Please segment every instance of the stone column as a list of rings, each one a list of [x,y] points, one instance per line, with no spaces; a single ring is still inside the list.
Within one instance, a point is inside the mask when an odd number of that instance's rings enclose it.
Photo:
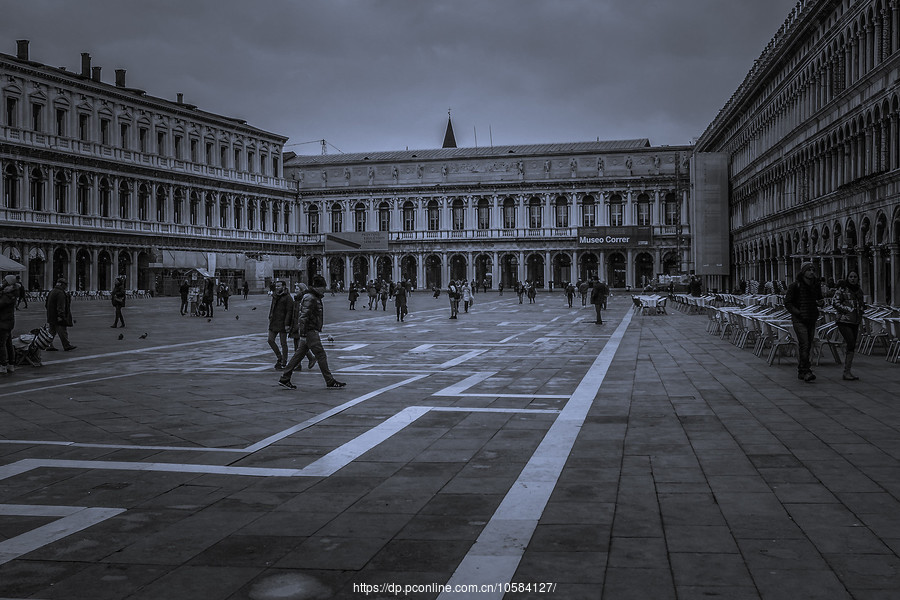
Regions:
[[[98,291],[98,263],[99,249],[95,247],[89,249],[91,256],[91,267],[89,281],[87,284],[87,289],[91,291]]]
[[[499,285],[501,272],[500,273],[499,256],[497,251],[491,251],[491,276],[491,287],[493,288]]]
[[[630,187],[628,187],[626,195],[626,204],[624,212],[623,221],[624,226],[630,226],[634,224],[634,210],[633,193]]]
[[[689,212],[688,207],[688,192],[686,188],[682,193],[681,211],[680,220],[681,224],[686,225],[690,224]]]
[[[658,188],[654,190],[654,198],[651,210],[651,224],[654,226],[659,226],[661,223],[660,214],[661,216],[661,206],[660,191]]]
[[[889,245],[890,259],[890,269],[891,279],[890,300],[891,306],[900,306],[900,245],[896,244]]]
[[[544,256],[544,285],[548,286],[553,277],[553,273],[551,259],[551,255],[550,251],[545,251]],[[558,288],[558,282],[554,282]]]
[[[599,280],[609,283],[609,278],[607,268],[606,252],[603,250],[597,250],[598,258],[598,273],[597,273]]]

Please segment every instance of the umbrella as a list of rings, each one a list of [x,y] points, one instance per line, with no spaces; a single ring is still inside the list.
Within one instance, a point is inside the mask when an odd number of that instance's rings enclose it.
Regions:
[[[7,256],[0,254],[0,271],[9,271],[18,272],[25,271],[26,267],[18,262],[7,257]]]

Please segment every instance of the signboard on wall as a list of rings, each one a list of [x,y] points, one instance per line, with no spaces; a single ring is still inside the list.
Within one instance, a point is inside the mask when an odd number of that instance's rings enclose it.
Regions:
[[[329,233],[325,235],[325,253],[369,252],[386,252],[388,249],[388,232],[340,232],[338,233]]]
[[[578,245],[582,247],[600,248],[645,247],[650,245],[652,237],[652,227],[634,226],[624,226],[618,227],[599,226],[595,227],[578,227]]]

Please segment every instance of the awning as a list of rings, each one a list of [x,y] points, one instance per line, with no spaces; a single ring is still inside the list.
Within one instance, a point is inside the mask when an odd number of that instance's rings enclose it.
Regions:
[[[27,270],[25,266],[10,258],[4,255],[0,254],[0,271],[15,271],[19,272]]]

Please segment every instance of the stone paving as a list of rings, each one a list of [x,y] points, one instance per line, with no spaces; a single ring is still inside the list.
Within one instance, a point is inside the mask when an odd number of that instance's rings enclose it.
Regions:
[[[298,390],[281,389],[265,337],[268,297],[232,298],[231,309],[207,319],[179,315],[177,298],[133,300],[125,309],[127,329],[110,329],[113,308],[103,301],[74,301],[73,352],[46,353],[44,368],[24,367],[0,382],[0,599],[202,600],[342,598],[779,599],[895,599],[900,589],[900,368],[877,355],[858,359],[859,382],[843,382],[840,369],[825,359],[813,384],[798,381],[790,357],[771,367],[751,353],[706,333],[706,316],[632,314],[629,296],[612,297],[603,325],[594,325],[592,306],[568,308],[561,293],[540,293],[534,305],[494,291],[478,295],[471,311],[449,321],[446,296],[413,293],[407,322],[398,323],[392,311],[349,310],[344,296],[326,296],[326,346],[332,371],[349,386],[329,391],[318,371],[294,373]],[[42,307],[17,312],[17,333],[42,323]]]

